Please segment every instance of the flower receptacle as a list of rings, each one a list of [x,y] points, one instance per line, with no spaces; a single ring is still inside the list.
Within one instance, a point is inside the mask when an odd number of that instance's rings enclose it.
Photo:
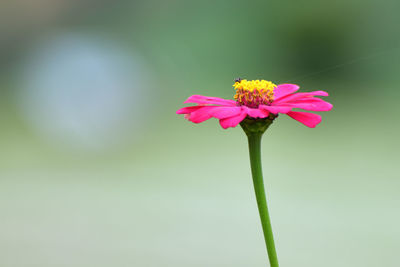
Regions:
[[[258,135],[262,135],[268,128],[272,123],[277,116],[278,115],[269,114],[271,115],[266,118],[256,118],[246,117],[240,124],[240,125],[248,137],[249,136]]]

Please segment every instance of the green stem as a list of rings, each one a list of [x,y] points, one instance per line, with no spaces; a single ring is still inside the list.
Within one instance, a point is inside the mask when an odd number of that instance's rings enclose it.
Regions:
[[[279,267],[277,255],[275,247],[272,229],[267,204],[263,180],[261,158],[261,143],[262,133],[253,133],[248,135],[249,150],[250,158],[251,168],[253,179],[254,186],[258,208],[261,220],[266,245],[270,263],[270,267]]]

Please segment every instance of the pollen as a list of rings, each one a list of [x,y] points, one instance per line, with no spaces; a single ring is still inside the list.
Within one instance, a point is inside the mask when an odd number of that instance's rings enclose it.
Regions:
[[[234,98],[239,105],[243,105],[247,106],[251,108],[256,108],[261,104],[267,105],[271,104],[274,99],[274,89],[278,86],[270,81],[262,80],[249,80],[251,81],[246,80],[236,79],[233,86],[236,91]]]

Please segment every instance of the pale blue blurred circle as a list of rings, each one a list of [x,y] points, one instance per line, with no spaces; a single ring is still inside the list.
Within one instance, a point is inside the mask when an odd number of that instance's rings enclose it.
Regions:
[[[23,65],[21,91],[18,98],[24,115],[34,128],[48,140],[74,148],[93,150],[102,149],[117,145],[124,141],[128,136],[133,137],[137,136],[148,112],[149,93],[152,89],[149,82],[149,73],[145,67],[145,63],[131,52],[114,41],[93,35],[75,34],[70,33],[54,36],[41,41],[31,52]]]

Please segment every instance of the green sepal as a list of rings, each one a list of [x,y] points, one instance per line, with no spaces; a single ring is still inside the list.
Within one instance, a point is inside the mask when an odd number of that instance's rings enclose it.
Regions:
[[[272,123],[277,116],[277,115],[270,114],[269,117],[265,118],[256,118],[246,117],[240,124],[240,125],[246,134],[248,136],[257,134],[258,135],[263,134],[268,128]]]

